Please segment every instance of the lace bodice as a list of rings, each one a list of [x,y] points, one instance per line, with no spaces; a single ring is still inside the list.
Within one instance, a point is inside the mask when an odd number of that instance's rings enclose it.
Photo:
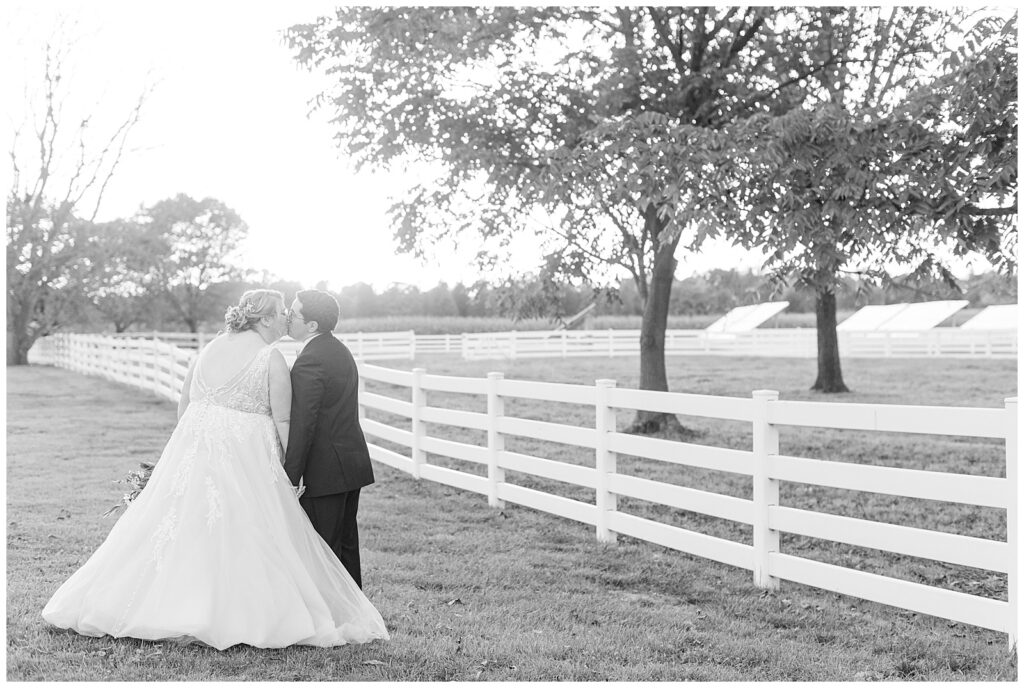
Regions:
[[[208,387],[203,378],[203,366],[204,360],[201,354],[196,367],[190,389],[190,402],[204,402],[244,412],[270,415],[269,376],[269,357],[274,346],[267,345],[254,356],[251,362],[225,383],[215,387]]]

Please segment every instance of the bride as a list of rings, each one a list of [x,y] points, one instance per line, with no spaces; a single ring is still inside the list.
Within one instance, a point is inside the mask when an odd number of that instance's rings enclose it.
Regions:
[[[291,393],[289,371],[281,353],[271,345],[285,333],[286,319],[283,294],[273,290],[248,290],[225,316],[227,331],[204,348],[186,375],[178,410],[178,422],[143,492],[132,502],[92,557],[57,590],[41,613],[46,622],[90,636],[130,637],[149,640],[173,638],[203,643],[220,650],[241,643],[264,649],[296,645],[333,646],[389,638],[382,618],[311,525],[282,466],[282,446],[287,446]]]

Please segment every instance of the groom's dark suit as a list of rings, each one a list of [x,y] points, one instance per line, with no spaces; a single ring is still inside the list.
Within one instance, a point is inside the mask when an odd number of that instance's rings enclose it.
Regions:
[[[358,374],[355,362],[348,348],[328,332],[311,338],[298,356],[291,370],[292,398],[289,438],[285,461],[285,470],[293,485],[298,485],[300,477],[304,479],[305,490],[300,502],[316,530],[336,554],[357,584],[361,585],[358,538],[356,516],[360,488],[375,482],[365,438],[359,424],[357,398]]]

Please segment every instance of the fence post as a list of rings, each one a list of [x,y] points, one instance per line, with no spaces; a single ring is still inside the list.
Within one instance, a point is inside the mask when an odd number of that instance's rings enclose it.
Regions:
[[[754,583],[758,588],[779,589],[779,580],[769,575],[769,554],[779,551],[779,532],[769,528],[768,514],[770,506],[778,506],[779,492],[778,482],[770,477],[768,469],[770,457],[779,454],[778,430],[768,422],[769,402],[778,400],[778,392],[771,390],[757,390],[752,393],[754,403],[753,426],[753,491],[754,513],[753,534],[754,564],[753,569]]]
[[[487,470],[489,487],[488,492],[488,505],[494,508],[504,508],[504,503],[498,496],[499,485],[504,482],[504,471],[498,464],[500,454],[504,449],[504,437],[500,432],[498,428],[499,419],[504,415],[504,402],[498,391],[499,385],[504,376],[502,372],[488,372],[487,377],[488,382],[487,393],[487,403],[488,425],[487,435],[488,447],[488,466]]]
[[[608,449],[608,434],[616,431],[616,413],[609,403],[609,391],[616,386],[616,381],[611,379],[599,379],[595,381],[596,419],[596,461],[597,479],[596,502],[597,515],[596,532],[597,539],[602,542],[613,543],[617,541],[617,534],[609,529],[609,514],[617,510],[617,495],[609,490],[610,476],[616,472],[616,454]]]
[[[364,376],[360,373],[358,378],[357,387],[357,412],[360,425],[366,418],[366,409],[363,402],[366,392],[366,388]],[[359,363],[362,363],[362,359],[359,359]]]
[[[415,332],[416,331],[412,330],[408,332],[410,336],[409,355],[409,360],[414,360],[416,355],[416,337]]]
[[[1017,461],[1018,438],[1017,421],[1017,396],[1005,399],[1007,433],[1006,438],[1006,462],[1005,473],[1009,491],[1007,518],[1008,566],[1007,570],[1008,590],[1007,629],[1009,650],[1013,652],[1017,644],[1018,578],[1018,566],[1017,562],[1018,550],[1017,532],[1018,500],[1019,495]]]
[[[178,347],[162,347],[165,368],[163,378],[164,388],[161,393],[167,398],[176,403],[180,400],[181,392],[177,383],[177,357],[175,352]]]
[[[152,363],[151,388],[154,393],[161,394],[161,389],[162,379],[160,364],[159,347],[158,342],[155,337],[151,342]]]
[[[512,330],[510,333],[510,357],[512,360],[516,360],[517,341],[516,330]]]
[[[608,345],[608,354],[609,358],[614,357],[615,347],[613,329],[609,327],[607,331]]]
[[[422,377],[426,372],[424,368],[413,368],[412,373],[412,421],[411,456],[413,463],[413,475],[416,479],[420,479],[420,466],[425,463],[425,453],[422,448],[422,440],[425,435],[425,425],[421,418],[421,410],[426,404],[426,393],[422,386]]]

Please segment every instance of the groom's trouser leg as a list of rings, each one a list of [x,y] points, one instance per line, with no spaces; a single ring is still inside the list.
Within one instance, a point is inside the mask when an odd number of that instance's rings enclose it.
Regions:
[[[301,498],[300,503],[310,519],[315,530],[328,545],[344,566],[356,583],[361,589],[361,578],[357,521],[356,517],[358,507],[359,489],[352,491],[319,497]]]

